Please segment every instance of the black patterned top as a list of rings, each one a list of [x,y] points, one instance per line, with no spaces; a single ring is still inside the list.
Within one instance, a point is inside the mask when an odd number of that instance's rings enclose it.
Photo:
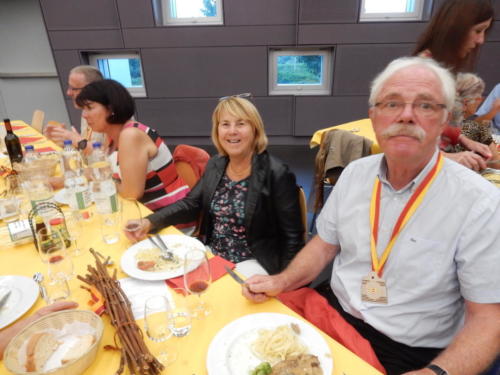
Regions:
[[[244,223],[245,219],[245,205],[248,189],[248,177],[240,181],[233,181],[224,175],[217,187],[211,204],[209,213],[214,226],[211,239],[209,245],[213,253],[221,256],[224,258],[236,263],[253,258],[249,250],[246,235],[246,231]]]

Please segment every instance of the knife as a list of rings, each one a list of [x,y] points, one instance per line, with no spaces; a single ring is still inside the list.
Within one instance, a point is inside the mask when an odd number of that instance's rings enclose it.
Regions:
[[[226,264],[224,267],[228,274],[237,282],[242,285],[245,284],[245,281],[239,276],[229,267]]]
[[[11,293],[10,289],[1,299],[0,297],[0,308],[2,308],[4,306],[8,299]]]

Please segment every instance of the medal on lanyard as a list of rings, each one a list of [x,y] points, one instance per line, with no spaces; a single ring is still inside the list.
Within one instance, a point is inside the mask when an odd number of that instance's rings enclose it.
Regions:
[[[443,166],[443,158],[440,152],[438,156],[435,164],[414,192],[403,209],[394,227],[388,244],[380,258],[378,257],[377,250],[380,206],[381,188],[381,184],[380,179],[376,178],[372,194],[370,209],[370,226],[371,232],[370,241],[370,245],[372,265],[372,271],[366,276],[362,278],[361,287],[361,299],[368,302],[388,304],[387,286],[382,276],[384,266],[401,231],[422,202],[430,186]]]

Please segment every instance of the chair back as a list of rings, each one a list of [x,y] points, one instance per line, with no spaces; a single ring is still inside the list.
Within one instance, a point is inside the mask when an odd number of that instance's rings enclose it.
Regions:
[[[210,157],[206,151],[197,147],[181,144],[174,149],[173,158],[177,172],[190,188],[193,188],[204,173],[206,165]]]
[[[43,124],[45,115],[44,111],[36,109],[33,113],[31,124],[31,128],[32,127],[40,133],[42,133],[43,129]]]
[[[304,241],[307,242],[308,236],[307,214],[307,200],[306,195],[304,189],[300,186],[298,186],[299,198],[299,202],[301,214],[301,219],[303,224],[304,230]]]

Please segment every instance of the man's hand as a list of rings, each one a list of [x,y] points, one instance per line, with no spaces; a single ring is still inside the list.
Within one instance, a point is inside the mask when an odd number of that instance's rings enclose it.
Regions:
[[[78,307],[78,303],[71,301],[58,301],[50,305],[41,308],[34,314],[39,318],[40,318],[48,314],[59,311],[71,309]]]
[[[487,166],[486,161],[481,156],[470,151],[463,151],[465,152],[453,153],[444,153],[445,157],[446,157],[471,169],[478,171],[485,169]]]
[[[492,156],[491,150],[490,150],[488,146],[483,144],[479,142],[477,142],[469,138],[462,134],[461,134],[459,138],[459,142],[465,147],[469,150],[474,152],[482,156],[485,160],[489,160]]]
[[[279,294],[285,290],[287,286],[286,278],[281,274],[271,276],[257,275],[248,278],[242,288],[242,294],[248,299],[254,302],[259,303],[266,301],[271,297],[273,297]]]
[[[124,228],[124,232],[127,238],[134,243],[139,241],[145,238],[151,229],[152,225],[148,219],[135,219],[127,221],[127,222]],[[137,229],[131,231],[126,229],[132,227],[137,227],[138,224]]]
[[[425,368],[423,369],[407,372],[401,375],[435,375],[435,371],[434,373],[432,370]]]

